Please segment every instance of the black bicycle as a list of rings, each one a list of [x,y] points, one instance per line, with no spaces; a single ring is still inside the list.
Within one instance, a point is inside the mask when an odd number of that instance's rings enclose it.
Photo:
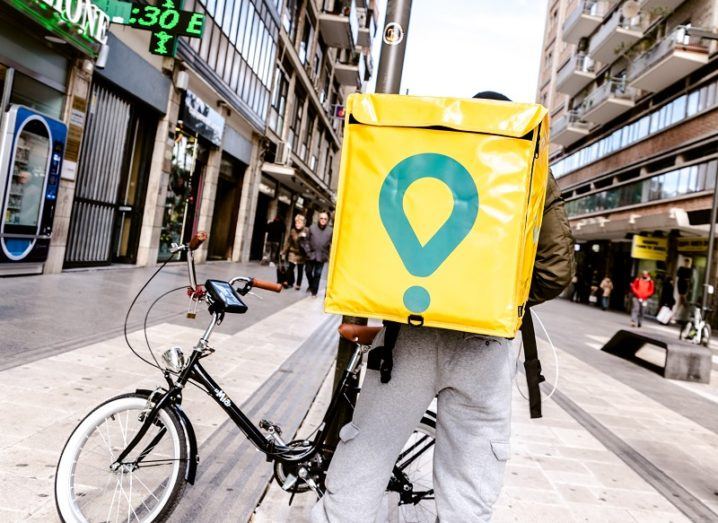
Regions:
[[[205,370],[200,361],[214,352],[209,343],[210,335],[228,313],[245,313],[248,309],[242,298],[254,288],[280,292],[281,285],[244,277],[237,277],[228,282],[210,279],[202,286],[197,285],[192,253],[207,237],[198,235],[187,244],[173,247],[173,253],[186,252],[190,285],[187,291],[195,305],[201,303],[208,305],[211,321],[187,359],[179,348],[168,349],[162,356],[163,363],[142,359],[162,371],[167,385],[151,390],[140,390],[115,397],[98,406],[79,423],[67,441],[58,462],[55,483],[56,506],[62,521],[157,521],[167,519],[179,502],[186,486],[194,483],[198,459],[198,447],[192,425],[181,406],[183,389],[189,383],[198,386],[220,406],[252,443],[274,463],[274,478],[283,489],[291,493],[314,492],[318,497],[324,493],[324,481],[333,450],[327,443],[328,433],[348,392],[358,385],[362,360],[379,328],[344,325],[340,326],[340,334],[357,345],[319,428],[312,438],[284,442],[280,426],[264,419],[256,427]],[[432,478],[432,465],[436,415],[428,410],[398,458],[388,485],[385,501],[390,504],[393,518],[399,521],[435,521],[436,515]],[[131,305],[126,318],[142,292],[168,262],[164,263],[144,285]],[[140,357],[127,339],[125,320],[125,336],[131,350]]]

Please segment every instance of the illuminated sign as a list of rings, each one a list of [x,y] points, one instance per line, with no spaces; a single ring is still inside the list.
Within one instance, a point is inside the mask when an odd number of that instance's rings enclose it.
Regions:
[[[100,5],[97,5],[90,0],[11,0],[10,3],[13,7],[38,23],[50,32],[70,43],[90,56],[96,56],[101,44],[107,42],[107,33],[110,22],[110,18]]]
[[[172,56],[176,54],[177,43],[180,36],[195,37],[201,37],[204,29],[205,14],[181,10],[181,0],[158,0],[156,5],[150,5],[134,2],[126,2],[118,0],[96,0],[97,4],[103,7],[110,15],[112,22],[129,26],[135,28],[151,31],[150,52],[155,55],[166,56]]]
[[[89,0],[39,0],[49,6],[60,15],[63,20],[76,26],[79,33],[83,34],[101,44],[107,43],[107,32],[110,21],[108,15],[95,5]]]

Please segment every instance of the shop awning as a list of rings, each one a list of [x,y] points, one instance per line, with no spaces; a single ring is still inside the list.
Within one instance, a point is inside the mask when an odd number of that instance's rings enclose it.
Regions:
[[[706,237],[709,232],[709,224],[692,225],[687,212],[681,207],[670,208],[668,212],[660,214],[643,214],[636,212],[626,217],[615,219],[600,217],[585,218],[571,223],[572,232],[577,241],[613,240],[624,240],[627,234],[634,233],[679,230],[683,236]]]

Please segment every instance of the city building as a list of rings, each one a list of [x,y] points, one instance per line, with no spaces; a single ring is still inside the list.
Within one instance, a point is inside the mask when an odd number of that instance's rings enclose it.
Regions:
[[[108,0],[80,1],[73,13],[62,3],[16,0],[0,3],[0,74],[4,130],[0,150],[0,200],[4,220],[0,224],[0,274],[55,273],[67,268],[117,264],[149,265],[168,259],[172,243],[186,241],[199,230],[209,231],[209,239],[197,253],[197,261],[262,259],[266,223],[279,214],[289,227],[294,213],[333,209],[343,122],[343,103],[348,94],[361,88],[371,73],[371,45],[375,30],[376,5],[371,2],[300,0],[186,0],[181,8],[204,18],[202,35],[190,26],[168,43],[144,27],[118,4]],[[13,123],[27,113],[21,106],[28,107],[44,124]],[[52,132],[56,126],[58,139],[52,155]]]
[[[658,289],[649,303],[649,313],[657,312],[665,280],[672,279],[674,297],[688,304],[701,300],[705,281],[710,214],[715,187],[718,152],[718,33],[718,0],[549,0],[537,98],[551,113],[551,166],[561,188],[576,241],[578,292],[585,301],[591,286],[609,274],[615,286],[610,307],[625,310],[631,279],[643,269],[652,272]],[[689,306],[676,311],[681,320],[689,313]],[[717,271],[712,267],[713,283]]]
[[[266,150],[254,217],[253,237],[250,247],[250,260],[263,258],[264,226],[277,215],[290,228],[295,214],[306,214],[310,224],[318,210],[331,211],[334,207],[343,128],[344,102],[348,95],[364,87],[372,72],[371,48],[376,31],[377,8],[375,0],[359,2],[352,0],[287,0],[282,11],[274,86],[268,118]]]

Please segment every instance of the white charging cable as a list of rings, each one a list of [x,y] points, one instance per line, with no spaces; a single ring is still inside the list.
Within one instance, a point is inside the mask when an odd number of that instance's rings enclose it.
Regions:
[[[530,308],[529,311],[538,322],[542,329],[545,335],[547,340],[551,347],[554,355],[555,367],[555,377],[553,383],[553,388],[549,394],[544,398],[547,400],[551,398],[557,389],[559,380],[559,369],[560,369],[557,349],[553,343],[549,334],[539,315]],[[519,362],[523,348],[523,339],[516,358],[516,371],[515,376],[518,375]],[[528,401],[529,399],[520,388],[517,380],[515,380],[516,387],[521,396]]]

